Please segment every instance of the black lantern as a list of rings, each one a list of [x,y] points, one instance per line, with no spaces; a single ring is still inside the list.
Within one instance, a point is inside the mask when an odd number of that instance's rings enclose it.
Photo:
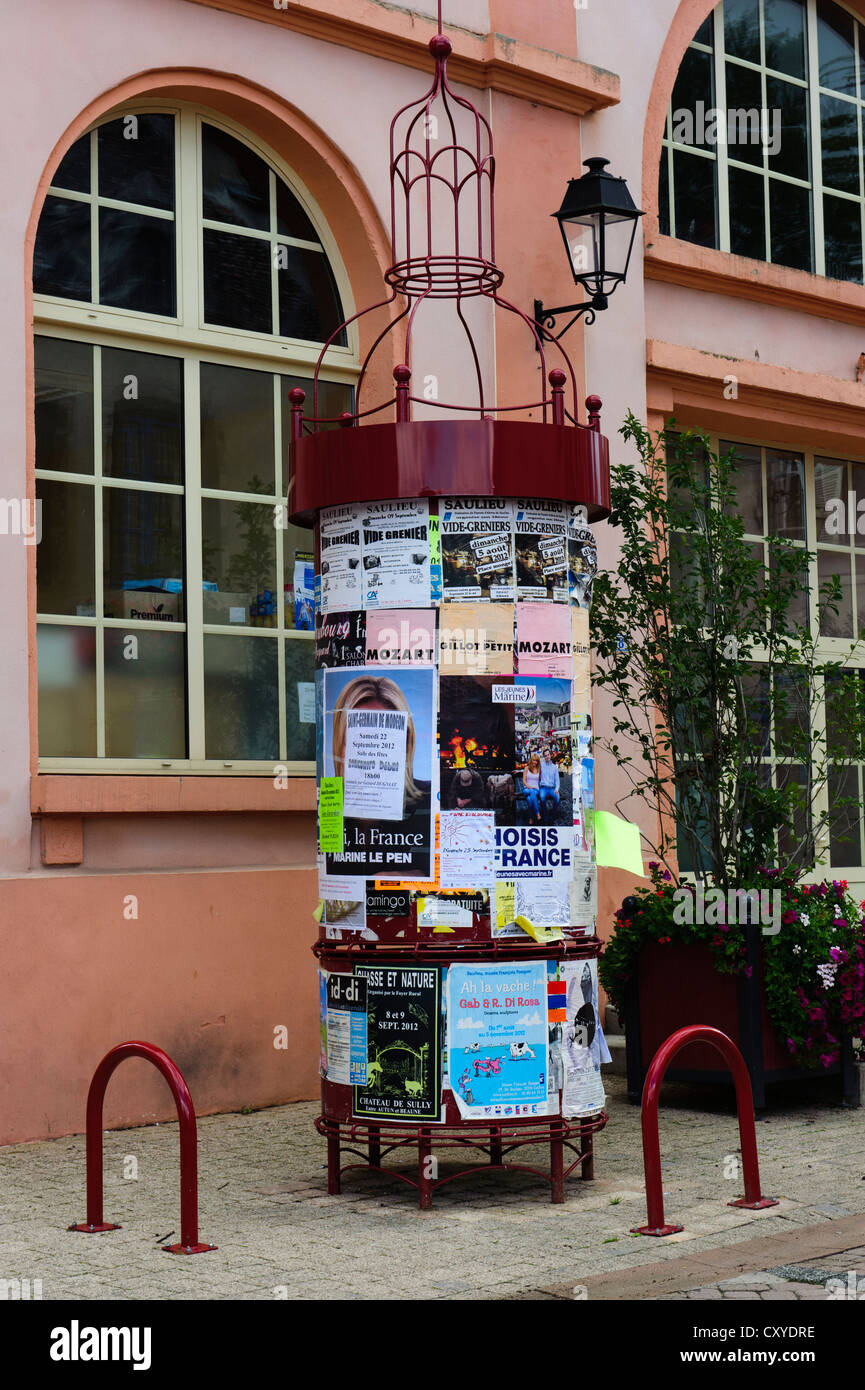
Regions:
[[[585,291],[588,299],[581,304],[546,309],[540,300],[535,301],[535,320],[548,336],[561,337],[578,318],[587,313],[589,324],[595,320],[596,312],[607,308],[609,296],[626,277],[639,218],[645,215],[635,205],[624,179],[613,176],[606,171],[609,161],[601,156],[585,160],[587,171],[581,178],[570,180],[561,208],[554,215],[559,224],[575,283]],[[557,317],[567,313],[574,315],[560,334],[551,335]]]

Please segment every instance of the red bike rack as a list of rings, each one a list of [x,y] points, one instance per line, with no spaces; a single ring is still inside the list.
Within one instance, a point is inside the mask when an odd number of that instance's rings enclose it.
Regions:
[[[86,1116],[86,1158],[87,1222],[70,1225],[67,1230],[88,1233],[103,1233],[121,1228],[119,1224],[105,1222],[103,1218],[103,1157],[102,1124],[104,1098],[108,1082],[118,1065],[128,1057],[138,1056],[152,1063],[165,1078],[172,1092],[178,1115],[180,1139],[181,1238],[178,1243],[161,1247],[164,1251],[176,1254],[196,1254],[218,1249],[215,1245],[198,1242],[197,1128],[193,1102],[184,1078],[177,1066],[163,1050],[147,1042],[131,1041],[116,1045],[105,1055],[95,1071],[88,1093]]]
[[[677,1030],[658,1049],[648,1069],[643,1092],[641,1114],[647,1210],[647,1225],[632,1229],[633,1233],[652,1236],[664,1236],[683,1231],[683,1226],[666,1224],[664,1217],[658,1114],[660,1089],[666,1072],[676,1054],[689,1043],[703,1042],[713,1046],[723,1057],[732,1072],[735,1085],[745,1191],[745,1197],[732,1201],[727,1205],[756,1210],[778,1205],[777,1199],[761,1197],[752,1092],[749,1075],[740,1051],[728,1036],[719,1030],[709,1026],[691,1025]]]

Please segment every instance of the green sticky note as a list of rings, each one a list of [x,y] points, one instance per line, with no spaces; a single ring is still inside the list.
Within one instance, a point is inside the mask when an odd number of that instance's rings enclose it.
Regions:
[[[319,842],[321,851],[325,853],[341,853],[344,848],[343,803],[343,779],[339,777],[321,778],[319,798]]]
[[[432,564],[441,564],[440,519],[438,516],[430,516],[428,533],[429,537],[429,542],[430,560]]]
[[[595,853],[598,866],[624,869],[640,877],[645,877],[641,851],[640,831],[638,827],[609,812],[595,811],[593,816]]]

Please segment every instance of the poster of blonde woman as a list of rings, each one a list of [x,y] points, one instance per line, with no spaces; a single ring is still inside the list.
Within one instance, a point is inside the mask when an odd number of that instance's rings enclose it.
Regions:
[[[331,669],[324,672],[324,777],[341,779],[343,815],[343,848],[326,854],[327,874],[383,880],[431,880],[433,876],[434,808],[437,800],[435,742],[435,670],[377,667],[373,669]]]

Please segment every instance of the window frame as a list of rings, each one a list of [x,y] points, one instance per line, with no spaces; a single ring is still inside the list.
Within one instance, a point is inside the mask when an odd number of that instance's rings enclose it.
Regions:
[[[202,500],[248,501],[233,491],[201,487],[200,363],[259,370],[272,375],[274,391],[274,505],[285,502],[280,376],[311,377],[322,345],[278,335],[208,325],[204,322],[203,273],[203,191],[201,125],[212,124],[246,145],[269,166],[272,198],[275,177],[281,178],[300,203],[320,237],[347,320],[356,313],[349,279],[335,240],[322,213],[308,189],[278,155],[244,127],[217,112],[192,103],[137,100],[103,115],[84,135],[91,134],[91,193],[73,195],[91,204],[91,232],[100,206],[94,168],[97,129],[129,114],[165,113],[175,117],[175,239],[177,314],[170,317],[33,293],[33,335],[86,343],[93,347],[94,473],[74,474],[35,467],[35,478],[94,486],[95,617],[35,613],[31,635],[34,645],[39,626],[80,626],[101,634],[106,628],[152,631],[153,625],[141,620],[105,618],[102,600],[103,570],[101,407],[100,349],[117,348],[180,359],[183,377],[184,479],[181,485],[158,484],[158,491],[182,495],[186,564],[184,621],[171,626],[185,637],[188,758],[166,759],[112,758],[105,756],[105,655],[103,641],[97,641],[95,703],[97,751],[96,757],[38,756],[37,771],[42,774],[248,776],[314,776],[315,760],[291,761],[281,755],[286,751],[286,641],[314,641],[314,633],[284,627],[284,606],[279,602],[277,629],[240,628],[203,621]],[[280,756],[269,760],[205,758],[204,639],[212,634],[276,641]],[[357,323],[348,324],[346,345],[329,346],[321,363],[326,382],[354,387],[361,371]],[[277,583],[281,583],[285,529],[275,525]],[[98,289],[98,241],[91,235],[92,289]],[[265,234],[272,244],[312,245],[275,232]],[[136,211],[140,207],[111,199],[109,205]],[[49,192],[71,195],[53,182]],[[114,479],[106,483],[128,485],[128,480]]]
[[[852,455],[836,456],[826,448],[810,448],[784,443],[765,437],[748,437],[735,429],[735,421],[731,420],[725,430],[709,429],[704,431],[715,454],[722,452],[722,443],[760,449],[762,502],[764,522],[764,536],[746,532],[744,539],[751,543],[762,543],[765,562],[768,532],[767,479],[767,452],[778,451],[800,455],[804,462],[804,508],[805,540],[792,543],[818,556],[821,544],[836,550],[843,549],[827,541],[821,542],[818,535],[815,477],[815,460],[836,457],[847,464],[865,464],[865,455],[860,459]],[[830,844],[825,834],[817,839],[815,873],[825,872],[854,884],[865,885],[865,816],[860,815],[860,864],[847,866],[830,864]],[[846,657],[853,638],[818,635],[818,652],[821,658],[839,660]],[[817,631],[819,597],[818,560],[808,566],[808,613],[811,632]],[[778,766],[796,766],[794,758],[777,753],[775,728],[770,728],[768,753],[761,760],[774,782]],[[825,736],[825,701],[821,692],[815,708],[813,727],[818,739]],[[829,784],[826,780],[813,803],[818,816],[826,812],[829,805]],[[857,661],[844,660],[842,665],[851,670],[865,670],[865,655]],[[853,763],[858,775],[861,794],[865,777],[865,763]],[[756,648],[751,664],[756,667],[765,664],[765,653]],[[865,555],[865,548],[856,549],[850,537],[852,553]],[[695,877],[690,870],[682,874],[687,881]]]
[[[844,278],[838,284],[865,285],[865,81],[865,16],[837,4],[854,22],[854,61],[858,86],[855,97],[820,84],[817,0],[805,0],[805,80],[766,66],[766,31],[763,0],[760,4],[760,64],[725,53],[723,0],[718,2],[709,16],[713,26],[712,47],[692,38],[686,48],[711,56],[715,107],[726,112],[726,62],[759,76],[762,110],[768,109],[767,78],[774,78],[804,90],[807,95],[809,180],[804,180],[770,169],[765,152],[760,166],[730,158],[726,142],[718,141],[711,150],[672,141],[672,95],[667,107],[661,143],[661,160],[666,168],[667,208],[659,207],[659,226],[668,221],[670,231],[660,233],[676,240],[674,157],[675,150],[715,163],[716,191],[715,205],[717,243],[707,248],[798,273],[827,278],[824,220],[824,197],[858,204],[862,271],[858,279]],[[812,269],[803,269],[772,260],[770,206],[770,191],[773,181],[809,191],[811,212]],[[850,105],[857,117],[859,191],[855,194],[823,183],[821,101],[824,95]],[[729,187],[730,166],[745,172],[759,173],[763,181],[763,227],[766,255],[760,258],[731,250]]]

